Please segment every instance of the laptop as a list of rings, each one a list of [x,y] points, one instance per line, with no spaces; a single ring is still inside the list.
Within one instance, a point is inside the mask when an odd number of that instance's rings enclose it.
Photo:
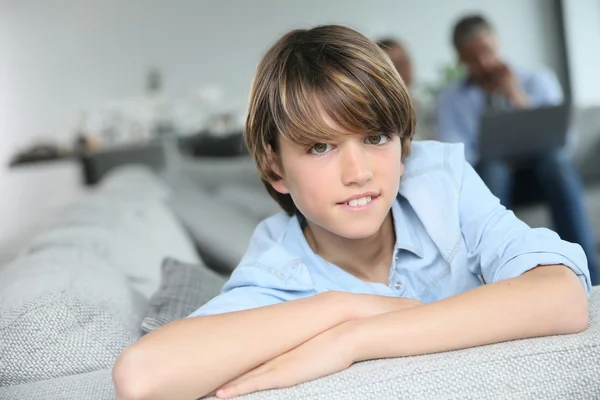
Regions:
[[[519,110],[488,112],[481,117],[480,123],[479,150],[481,158],[517,158],[531,156],[565,146],[569,128],[571,109],[570,104],[564,103],[559,105]]]

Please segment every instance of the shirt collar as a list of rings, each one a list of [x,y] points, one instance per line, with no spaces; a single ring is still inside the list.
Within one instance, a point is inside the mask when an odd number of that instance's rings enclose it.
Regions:
[[[424,256],[423,244],[415,230],[415,228],[409,217],[412,209],[409,203],[403,196],[399,194],[394,202],[392,206],[392,213],[393,217],[395,234],[396,238],[395,251],[404,250],[411,252],[421,258],[425,257]]]

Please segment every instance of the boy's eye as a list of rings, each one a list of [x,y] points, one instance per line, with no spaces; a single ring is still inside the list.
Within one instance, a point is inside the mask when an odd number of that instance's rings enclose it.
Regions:
[[[310,150],[310,152],[313,154],[324,154],[331,150],[331,145],[324,143],[316,143]]]
[[[388,135],[382,134],[373,134],[375,135],[370,135],[365,138],[365,143],[375,145],[381,145],[385,144],[389,142],[390,138]]]

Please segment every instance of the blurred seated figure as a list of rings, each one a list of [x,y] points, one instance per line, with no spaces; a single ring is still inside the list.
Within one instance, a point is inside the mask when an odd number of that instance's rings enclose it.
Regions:
[[[383,38],[377,41],[378,46],[386,52],[411,94],[412,100],[416,115],[417,121],[414,138],[416,140],[422,140],[433,139],[434,136],[427,117],[427,113],[424,106],[418,100],[414,93],[414,84],[413,63],[405,45],[399,40],[391,37]]]
[[[512,110],[561,104],[563,100],[561,88],[554,73],[548,70],[534,70],[508,64],[501,58],[497,38],[490,23],[481,15],[471,15],[460,19],[454,27],[452,41],[460,61],[467,71],[466,77],[457,81],[441,93],[436,102],[436,138],[441,141],[464,143],[467,160],[472,164],[490,189],[508,209],[517,201],[544,201],[549,205],[555,229],[562,239],[580,244],[587,255],[591,278],[594,285],[600,284],[596,255],[596,246],[584,203],[582,183],[566,147],[533,156],[520,158],[518,162],[501,159],[482,159],[478,153],[479,119],[487,111]]]
[[[402,78],[406,86],[410,89],[413,83],[413,68],[412,61],[405,46],[397,39],[391,38],[384,38],[377,42],[378,46],[384,50],[388,55],[396,69]]]

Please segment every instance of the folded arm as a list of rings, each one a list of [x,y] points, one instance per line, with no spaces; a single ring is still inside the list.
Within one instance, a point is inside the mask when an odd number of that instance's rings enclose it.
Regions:
[[[260,364],[290,350],[317,335],[347,321],[420,304],[414,300],[365,295],[358,295],[336,292],[328,292],[307,298],[249,310],[202,317],[189,318],[173,322],[149,334],[123,352],[114,366],[113,377],[119,399],[195,399],[205,395]]]
[[[524,338],[580,332],[586,328],[588,319],[586,291],[576,275],[567,266],[553,265],[536,268],[519,277],[483,286],[461,294],[433,303],[349,321],[336,326],[288,352],[264,364],[221,388],[216,394],[222,398],[229,398],[256,391],[291,386],[338,372],[355,362],[372,359],[419,355],[454,350]]]
[[[459,349],[524,338],[574,333],[584,330],[588,324],[587,296],[584,288],[575,274],[564,265],[537,267],[519,277],[491,284],[424,306],[383,314],[344,324],[343,329],[347,332],[348,346],[356,350],[354,361],[378,358],[418,355]]]

